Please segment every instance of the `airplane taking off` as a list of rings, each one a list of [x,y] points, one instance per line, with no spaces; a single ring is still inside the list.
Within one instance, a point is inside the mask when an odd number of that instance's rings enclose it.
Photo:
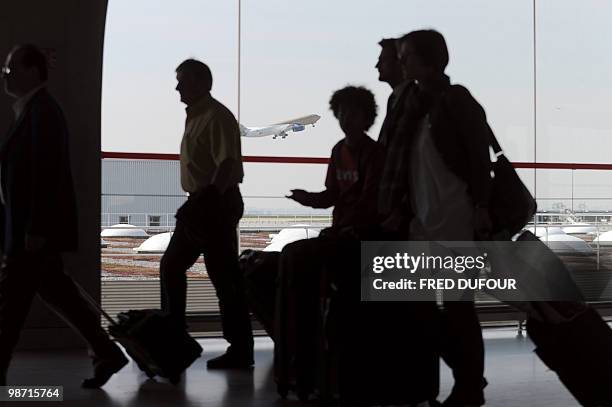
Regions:
[[[303,131],[307,125],[311,125],[314,127],[315,123],[320,119],[319,115],[314,114],[306,116],[263,127],[251,127],[251,128],[240,125],[241,136],[246,137],[259,137],[272,136],[273,140],[279,137],[283,138],[287,137],[287,132],[291,131],[294,132]]]

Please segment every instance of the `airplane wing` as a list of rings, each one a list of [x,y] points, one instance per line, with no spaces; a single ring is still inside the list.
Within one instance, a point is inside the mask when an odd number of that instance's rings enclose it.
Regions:
[[[314,125],[321,117],[321,116],[314,114],[306,116],[305,116],[285,121],[276,124],[296,124],[304,126],[309,125]]]

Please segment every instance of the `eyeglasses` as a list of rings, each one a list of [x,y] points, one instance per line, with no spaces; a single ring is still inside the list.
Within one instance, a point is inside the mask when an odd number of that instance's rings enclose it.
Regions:
[[[11,72],[11,71],[10,67],[6,66],[2,66],[1,70],[1,74],[4,78],[4,76],[8,76]]]

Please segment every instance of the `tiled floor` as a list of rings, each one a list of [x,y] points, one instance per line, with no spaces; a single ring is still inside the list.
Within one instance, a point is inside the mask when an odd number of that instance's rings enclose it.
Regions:
[[[207,359],[222,352],[227,344],[221,339],[204,339],[200,341],[206,352],[188,371],[180,385],[174,386],[162,380],[156,381],[148,380],[132,362],[109,381],[103,390],[87,391],[79,388],[80,380],[90,373],[89,361],[83,351],[63,351],[59,352],[37,351],[20,352],[15,356],[13,367],[9,373],[9,384],[32,385],[64,385],[64,403],[14,403],[20,407],[33,405],[88,406],[122,406],[145,407],[168,406],[236,407],[247,406],[280,406],[297,407],[302,404],[293,400],[283,401],[278,399],[274,382],[271,375],[273,352],[272,342],[267,338],[256,338],[256,367],[251,371],[207,371],[204,364]],[[526,338],[517,337],[515,329],[485,329],[487,359],[486,376],[489,382],[486,392],[488,406],[564,407],[577,405],[552,372],[548,371],[532,352],[533,346]],[[448,393],[453,379],[445,365],[442,369],[440,400]]]

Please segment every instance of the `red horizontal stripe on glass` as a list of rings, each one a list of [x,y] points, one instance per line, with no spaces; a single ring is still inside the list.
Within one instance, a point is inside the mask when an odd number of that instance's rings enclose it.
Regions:
[[[563,169],[572,170],[612,170],[612,164],[578,163],[545,163],[523,162],[512,162],[513,166],[518,169],[554,169],[559,170]],[[327,164],[330,158],[318,157],[293,157],[271,156],[243,156],[243,161],[249,163],[272,163],[295,164]],[[102,159],[131,159],[154,160],[167,160],[174,161],[179,159],[179,154],[151,153],[138,153],[116,152],[102,152]]]

